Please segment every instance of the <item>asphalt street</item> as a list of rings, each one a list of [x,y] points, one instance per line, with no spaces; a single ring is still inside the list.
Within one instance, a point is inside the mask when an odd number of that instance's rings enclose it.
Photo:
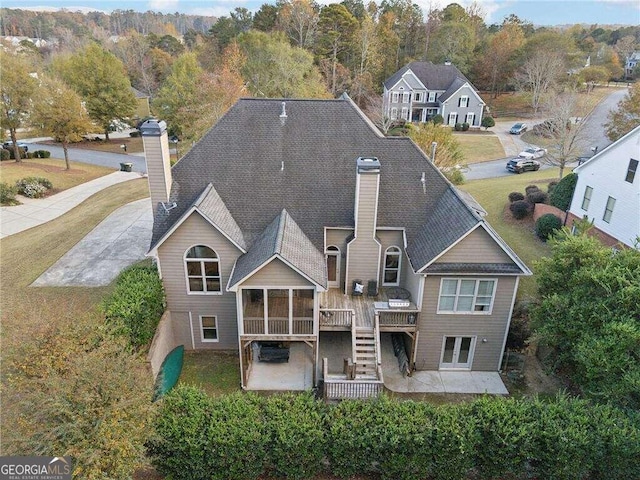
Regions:
[[[599,151],[612,143],[605,135],[604,125],[607,121],[607,116],[610,111],[616,108],[619,101],[627,94],[628,90],[625,88],[615,90],[599,104],[584,120],[585,138],[589,139],[587,148],[582,155],[587,156],[592,156],[591,148],[597,146]],[[468,171],[464,172],[465,179],[472,180],[511,175],[505,168],[507,161],[517,154],[515,150],[506,152],[511,156],[493,161],[468,165]],[[501,125],[497,122],[494,131],[499,136],[506,131],[506,125]],[[518,141],[520,141],[522,149],[527,145],[520,140],[518,136],[512,135],[511,141],[518,145]],[[546,165],[542,162],[541,169],[545,169],[558,168],[554,166]],[[504,145],[505,141],[502,141],[505,150],[511,150],[506,148],[511,145]],[[528,123],[535,124],[539,122],[529,120]],[[499,127],[502,131],[497,131]]]

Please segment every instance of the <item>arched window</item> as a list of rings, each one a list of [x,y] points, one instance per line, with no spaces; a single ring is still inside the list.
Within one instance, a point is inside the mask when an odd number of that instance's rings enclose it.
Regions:
[[[383,286],[398,286],[400,282],[401,249],[397,247],[393,246],[386,249],[384,258],[383,281]]]
[[[185,255],[185,262],[188,292],[193,293],[221,293],[221,277],[220,272],[219,259],[215,251],[208,247],[203,245],[198,245],[190,248]]]

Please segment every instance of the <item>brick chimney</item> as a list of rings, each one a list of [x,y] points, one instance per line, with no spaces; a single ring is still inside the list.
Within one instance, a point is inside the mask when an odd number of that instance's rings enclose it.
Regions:
[[[359,157],[356,161],[356,183],[354,217],[355,228],[354,237],[347,246],[346,292],[351,293],[354,280],[358,279],[362,281],[365,286],[369,280],[379,280],[379,264],[381,252],[381,245],[376,238],[376,233],[380,172],[381,165],[377,158],[367,158]]]
[[[145,121],[141,126],[140,129],[142,135],[147,169],[150,194],[153,208],[155,212],[159,202],[167,203],[169,199],[172,183],[168,137],[166,129],[166,122],[153,119]]]

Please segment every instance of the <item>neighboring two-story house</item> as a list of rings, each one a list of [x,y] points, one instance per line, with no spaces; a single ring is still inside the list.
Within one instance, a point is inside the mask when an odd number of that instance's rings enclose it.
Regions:
[[[640,61],[640,52],[636,51],[630,55],[626,58],[625,65],[625,78],[633,78],[633,72],[636,66]]]
[[[239,351],[243,388],[266,388],[261,348],[274,348],[273,341],[290,350],[287,374],[270,388],[311,388],[322,378],[335,397],[374,394],[382,389],[381,342],[391,342],[392,333],[403,338],[410,370],[456,370],[499,371],[520,276],[531,272],[478,213],[480,209],[467,202],[409,138],[386,138],[346,95],[336,100],[292,100],[240,99],[179,162],[171,168],[165,122],[149,121],[141,126],[155,217],[150,255],[156,258],[163,281],[173,334],[188,349],[218,349]]]
[[[384,82],[383,103],[384,114],[391,120],[402,120],[414,122],[426,122],[436,115],[442,115],[445,124],[453,126],[457,123],[468,123],[470,127],[480,127],[485,103],[469,80],[453,65],[448,62],[444,64],[434,64],[430,62],[412,62],[402,68]]]
[[[610,246],[616,246],[620,243],[633,248],[640,237],[640,173],[638,165],[640,160],[640,125],[630,132],[598,153],[574,170],[578,177],[566,225],[571,226],[574,220],[586,217],[594,223],[594,232],[602,242]]]

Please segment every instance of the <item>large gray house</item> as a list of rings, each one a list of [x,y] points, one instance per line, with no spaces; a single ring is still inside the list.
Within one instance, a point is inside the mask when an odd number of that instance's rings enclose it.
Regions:
[[[409,138],[385,138],[346,95],[336,100],[292,100],[240,99],[176,165],[169,167],[169,150],[165,122],[150,120],[141,127],[155,217],[150,255],[156,257],[165,290],[173,335],[188,349],[219,349],[239,352],[243,388],[311,388],[321,379],[332,397],[372,395],[382,389],[381,345],[394,339],[405,348],[408,370],[497,371],[500,367],[519,278],[531,272],[480,215],[480,209],[457,191]],[[265,384],[271,364],[260,360],[288,360],[287,368],[276,384]]]
[[[448,62],[444,64],[434,64],[430,62],[412,62],[402,68],[384,82],[383,107],[385,116],[391,120],[401,120],[415,122],[426,122],[437,114],[442,115],[445,124],[453,126],[457,123],[467,123],[472,127],[480,127],[485,104],[473,85],[455,66]]]

